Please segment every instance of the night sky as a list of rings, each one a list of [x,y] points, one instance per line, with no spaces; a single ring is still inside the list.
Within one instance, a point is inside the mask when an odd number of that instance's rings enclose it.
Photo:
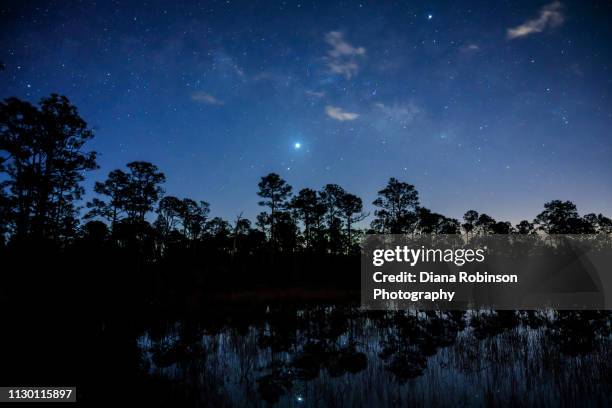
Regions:
[[[7,67],[0,75],[0,97],[16,96],[34,102],[53,92],[67,95],[97,134],[90,147],[100,152],[100,170],[88,175],[88,189],[110,171],[136,159],[154,162],[167,175],[166,194],[210,201],[212,214],[232,219],[241,211],[251,219],[258,213],[257,182],[262,175],[276,171],[298,190],[304,187],[318,188],[333,182],[362,197],[367,208],[391,175],[415,185],[425,206],[457,219],[472,208],[504,220],[533,219],[545,202],[556,198],[574,200],[580,211],[612,214],[612,8],[604,2],[467,2],[276,2],[272,1],[138,2],[2,2],[0,14],[0,59]]]

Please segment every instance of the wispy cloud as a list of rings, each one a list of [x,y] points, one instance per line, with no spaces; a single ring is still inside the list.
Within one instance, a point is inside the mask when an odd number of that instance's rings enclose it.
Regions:
[[[325,109],[326,114],[333,119],[340,121],[351,121],[357,119],[360,115],[356,113],[347,112],[340,108],[329,105]]]
[[[225,103],[214,96],[206,92],[200,91],[197,92],[195,92],[191,95],[191,99],[194,101],[204,103],[210,105],[222,105]]]
[[[423,110],[417,105],[411,101],[409,102],[400,104],[386,105],[382,103],[377,103],[373,105],[377,113],[385,119],[392,122],[405,126],[414,121],[417,117],[423,113]]]
[[[245,81],[249,78],[243,69],[233,57],[223,49],[217,49],[212,52],[211,59],[211,63],[210,67],[212,71],[216,72],[221,78],[231,80],[240,80]]]
[[[564,21],[564,16],[562,12],[562,5],[558,0],[545,6],[540,10],[537,18],[529,20],[518,26],[507,30],[507,39],[514,39],[524,37],[536,33],[542,32],[548,28],[553,28],[561,25]]]
[[[461,47],[460,50],[464,52],[475,52],[480,50],[480,46],[478,44],[472,43],[468,43]]]
[[[331,48],[327,53],[326,62],[327,60],[327,65],[331,72],[342,75],[347,79],[349,79],[355,75],[356,75],[359,69],[358,61],[358,57],[362,57],[365,55],[366,51],[364,47],[354,47],[344,39],[344,33],[337,31],[330,31],[325,36],[325,40]]]

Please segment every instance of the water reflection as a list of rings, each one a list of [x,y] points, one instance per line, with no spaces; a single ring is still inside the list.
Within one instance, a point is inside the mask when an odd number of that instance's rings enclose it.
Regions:
[[[610,339],[611,320],[608,312],[367,312],[348,306],[289,307],[284,305],[218,311],[217,318],[210,311],[205,319],[186,319],[163,326],[151,327],[139,340],[143,363],[150,377],[170,381],[194,406],[268,406],[317,406],[478,405],[610,405],[612,389]]]

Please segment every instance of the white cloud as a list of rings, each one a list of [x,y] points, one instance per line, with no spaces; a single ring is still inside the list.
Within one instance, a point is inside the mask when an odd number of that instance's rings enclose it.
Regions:
[[[480,46],[474,43],[470,43],[465,45],[461,48],[462,51],[467,52],[475,52],[480,50]]]
[[[561,25],[564,21],[564,16],[562,13],[562,5],[558,0],[545,6],[540,10],[537,18],[529,20],[514,28],[509,28],[507,31],[507,39],[514,39],[524,37],[536,33],[542,32],[548,28],[553,28]]]
[[[194,92],[191,96],[192,101],[200,102],[211,105],[222,105],[225,103],[212,95],[208,93],[201,91],[197,91],[199,92]]]
[[[331,72],[342,75],[347,79],[351,79],[351,77],[357,73],[359,68],[356,62],[352,61],[343,62],[335,61],[329,61],[328,66]]]
[[[325,109],[326,114],[333,119],[340,121],[350,121],[354,120],[360,116],[356,113],[346,112],[341,108],[328,105]]]
[[[342,75],[347,79],[349,79],[358,73],[359,67],[356,59],[365,55],[366,51],[364,47],[355,47],[346,41],[344,39],[344,33],[337,31],[330,31],[325,36],[325,40],[331,48],[327,53],[326,62],[327,60],[327,65],[331,72]]]
[[[343,33],[336,31],[332,31],[326,34],[326,40],[332,48],[327,54],[332,57],[337,58],[348,56],[363,55],[365,54],[365,48],[361,47],[354,47],[350,44],[344,40],[344,36]]]
[[[424,112],[418,105],[411,101],[403,104],[386,105],[382,103],[376,103],[374,106],[376,110],[384,119],[402,125],[406,125],[412,122]]]

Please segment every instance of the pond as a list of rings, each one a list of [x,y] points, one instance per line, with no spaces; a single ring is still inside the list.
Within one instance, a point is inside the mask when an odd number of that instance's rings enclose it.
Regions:
[[[306,306],[268,305],[233,310],[222,309],[205,313],[205,318],[190,318],[151,327],[138,340],[143,368],[152,379],[166,381],[194,406],[277,406],[282,407],[441,406],[609,406],[612,402],[612,361],[609,312],[498,312],[486,311],[452,312],[367,312],[352,306]]]

